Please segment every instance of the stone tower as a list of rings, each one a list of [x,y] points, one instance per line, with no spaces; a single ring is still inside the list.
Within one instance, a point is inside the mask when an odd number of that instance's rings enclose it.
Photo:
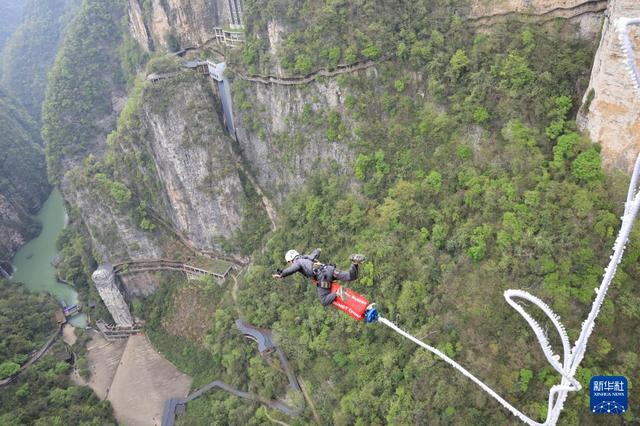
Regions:
[[[122,326],[129,327],[133,325],[133,320],[128,306],[115,281],[115,273],[112,265],[108,264],[103,264],[92,274],[92,278],[99,293],[104,303],[111,314],[117,326]]]

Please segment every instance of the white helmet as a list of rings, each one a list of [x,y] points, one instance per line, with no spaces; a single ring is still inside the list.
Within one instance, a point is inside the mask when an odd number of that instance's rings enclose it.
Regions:
[[[296,250],[292,249],[288,251],[287,252],[285,255],[285,260],[288,262],[293,261],[299,254]]]

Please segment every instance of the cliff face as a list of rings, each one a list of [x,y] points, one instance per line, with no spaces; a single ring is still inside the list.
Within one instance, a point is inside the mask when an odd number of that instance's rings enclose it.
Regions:
[[[640,94],[635,90],[626,65],[625,55],[621,47],[615,27],[615,20],[620,17],[640,17],[640,3],[635,0],[613,0],[609,3],[608,12],[603,29],[602,38],[595,58],[590,81],[577,122],[581,129],[589,134],[592,140],[600,142],[605,163],[612,167],[630,170],[640,149]],[[635,52],[636,62],[640,64],[640,26],[630,26],[629,31]]]
[[[160,50],[168,49],[174,41],[172,37],[184,47],[195,46],[200,46],[215,37],[214,27],[229,27],[232,23],[230,4],[229,0],[216,0],[212,1],[202,0],[189,1],[181,0],[152,0],[150,10],[142,11],[138,0],[130,0],[130,12],[133,34],[142,47],[148,46],[147,31],[142,29],[146,18],[148,31]],[[241,5],[241,1],[236,2]],[[147,16],[143,16],[146,12]]]
[[[154,236],[139,229],[131,217],[119,210],[100,192],[88,186],[85,181],[71,177],[62,181],[61,188],[66,199],[72,207],[77,208],[89,233],[100,262],[120,262],[128,259],[155,258],[161,257],[164,253],[158,240]],[[76,174],[80,173],[76,170]]]
[[[471,17],[476,17],[509,13],[523,13],[541,15],[556,10],[575,10],[585,6],[591,3],[596,3],[599,1],[587,0],[476,0],[471,2]]]
[[[129,18],[129,34],[137,41],[139,45],[145,52],[149,52],[152,48],[151,41],[143,16],[143,12],[139,3],[137,0],[129,0],[128,14]]]
[[[234,107],[238,139],[243,156],[251,171],[271,198],[280,204],[289,193],[302,185],[312,173],[322,170],[330,170],[333,164],[335,173],[341,173],[351,169],[355,157],[346,143],[351,136],[350,126],[345,126],[338,111],[342,111],[345,94],[333,78],[301,86],[286,86],[236,80],[233,90],[235,94]],[[327,125],[335,127],[336,134],[328,135]]]
[[[220,248],[220,237],[229,238],[240,225],[243,196],[243,189],[231,150],[231,139],[223,133],[220,119],[216,113],[215,106],[218,102],[212,95],[206,77],[199,76],[193,71],[185,71],[183,76],[154,83],[153,93],[172,97],[154,101],[149,97],[149,102],[143,102],[142,119],[148,134],[146,148],[154,163],[159,181],[163,189],[162,197],[165,202],[165,213],[175,228],[182,233],[198,248],[207,250]]]
[[[0,213],[3,219],[2,224],[0,224],[0,254],[2,261],[7,262],[13,256],[19,247],[25,243],[25,235],[21,230],[24,226],[26,214],[25,210],[21,206],[17,206],[9,201],[9,200],[4,194],[0,194]]]

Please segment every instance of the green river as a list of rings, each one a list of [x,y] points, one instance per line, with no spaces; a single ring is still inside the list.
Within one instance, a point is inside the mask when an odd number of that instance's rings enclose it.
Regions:
[[[12,280],[23,283],[29,289],[34,292],[46,291],[52,295],[59,303],[63,301],[68,305],[78,303],[78,293],[71,287],[58,281],[56,277],[56,271],[51,263],[57,253],[56,246],[56,239],[66,225],[67,217],[60,191],[56,187],[51,193],[36,217],[42,223],[42,232],[34,239],[25,244],[16,254],[12,260],[13,271]],[[86,327],[86,317],[83,313],[72,318],[69,322],[76,327]]]

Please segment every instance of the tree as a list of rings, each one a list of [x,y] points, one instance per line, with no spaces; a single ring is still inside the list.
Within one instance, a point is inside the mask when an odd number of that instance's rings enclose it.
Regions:
[[[0,365],[0,379],[4,379],[12,376],[20,370],[20,365],[14,362],[8,361],[6,361],[1,364]]]
[[[450,65],[449,71],[451,76],[454,81],[457,81],[468,68],[470,62],[464,50],[458,49],[451,58],[449,65]]]
[[[594,148],[590,148],[590,149],[578,155],[572,164],[572,175],[579,180],[586,182],[590,182],[602,179],[603,177],[600,163],[601,163],[599,152]]]

